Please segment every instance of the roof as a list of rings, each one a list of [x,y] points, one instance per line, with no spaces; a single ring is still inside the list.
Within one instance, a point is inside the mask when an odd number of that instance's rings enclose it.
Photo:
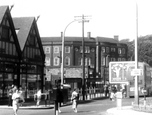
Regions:
[[[42,42],[49,42],[47,41],[54,42],[61,42],[62,40],[62,38],[60,37],[41,37]],[[65,37],[65,41],[73,42],[74,41],[82,41],[82,37]],[[86,37],[84,37],[84,40],[89,42],[90,40],[90,42],[95,41],[95,38],[90,39]]]
[[[113,43],[119,43],[119,41],[114,39],[114,38],[100,37],[92,38],[84,37],[84,41],[91,42],[95,42],[97,40],[100,42],[107,42],[110,43],[108,42]],[[60,37],[41,37],[41,41],[44,42],[61,42],[62,40],[62,38]],[[70,42],[75,41],[82,41],[82,37],[65,37],[65,41],[72,41]]]
[[[19,42],[19,43],[22,51],[25,45],[25,43],[28,37],[32,24],[34,20],[34,17],[15,17],[14,19],[13,17],[14,27],[15,25],[15,30],[19,30],[17,34]]]
[[[0,23],[1,23],[5,13],[8,8],[8,6],[0,6]]]
[[[102,42],[115,43],[119,43],[119,41],[113,38],[103,37],[97,37],[97,41]]]

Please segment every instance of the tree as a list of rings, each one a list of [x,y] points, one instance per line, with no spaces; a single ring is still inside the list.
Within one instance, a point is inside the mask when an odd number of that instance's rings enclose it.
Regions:
[[[149,64],[151,67],[152,65],[152,35],[145,35],[147,36],[142,36],[138,38],[138,61],[141,62],[145,62]],[[125,39],[120,41],[122,43],[126,43],[128,47],[128,53],[127,51],[128,55],[128,61],[133,60],[134,60],[134,53],[135,55],[134,51],[135,45],[134,39],[133,41],[129,41],[129,39]]]

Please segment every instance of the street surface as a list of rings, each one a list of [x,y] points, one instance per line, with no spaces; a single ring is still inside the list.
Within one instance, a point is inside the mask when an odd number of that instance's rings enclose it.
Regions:
[[[106,112],[107,109],[114,107],[116,107],[116,101],[111,101],[108,99],[101,99],[99,100],[93,100],[90,102],[88,102],[81,104],[78,105],[78,113],[74,113],[71,107],[71,105],[65,106],[61,108],[61,113],[58,114],[61,115],[109,115]],[[18,114],[19,115],[55,115],[54,109],[19,109]],[[13,110],[11,109],[0,109],[0,115],[13,115]],[[131,105],[131,103],[133,100],[133,98],[129,99],[123,99],[122,104],[123,106],[127,106]]]

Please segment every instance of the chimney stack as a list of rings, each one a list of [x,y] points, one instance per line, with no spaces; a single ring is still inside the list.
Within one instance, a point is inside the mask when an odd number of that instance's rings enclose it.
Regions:
[[[118,41],[119,41],[119,36],[118,35],[114,35],[114,39]]]
[[[91,37],[91,32],[87,32],[87,36],[89,40]]]

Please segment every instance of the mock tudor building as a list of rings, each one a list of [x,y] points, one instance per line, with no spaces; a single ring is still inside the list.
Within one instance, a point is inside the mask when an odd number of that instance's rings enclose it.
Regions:
[[[114,38],[100,37],[92,38],[90,33],[88,33],[88,37],[84,37],[84,47],[85,73],[85,77],[84,75],[86,87],[101,87],[109,81],[109,72],[108,70],[110,61],[127,61],[127,45],[125,44],[119,43],[118,36],[114,36]],[[64,83],[70,84],[72,88],[76,87],[81,89],[82,85],[83,74],[82,69],[82,37],[65,37],[65,44],[64,71]],[[46,55],[46,82],[51,83],[53,86],[57,79],[61,79],[61,73],[62,47],[62,37],[41,37],[44,50],[44,51]]]
[[[13,18],[13,23],[14,21],[15,28],[18,38],[21,50],[20,70],[20,85],[23,89],[25,92],[25,97],[33,96],[35,92],[32,93],[27,91],[35,91],[38,89],[44,89],[44,77],[43,79],[44,73],[44,65],[45,57],[41,41],[35,18],[33,17],[15,17],[17,18]]]
[[[8,91],[12,84],[17,85],[17,87],[22,87],[24,92],[25,92],[25,98],[27,98],[31,96],[33,96],[34,90],[35,92],[38,88],[43,90],[44,88],[44,68],[45,56],[42,45],[37,26],[36,21],[34,17],[18,18],[12,18],[10,12],[9,7],[7,6],[0,6],[0,98],[4,98],[7,97]]]

